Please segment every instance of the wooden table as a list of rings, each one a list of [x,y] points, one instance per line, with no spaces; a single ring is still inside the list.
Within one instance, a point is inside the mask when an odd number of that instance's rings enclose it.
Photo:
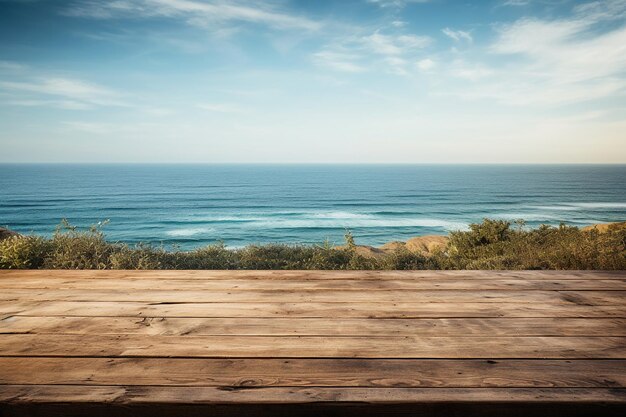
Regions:
[[[330,415],[509,416],[559,415],[626,416],[626,272],[365,271],[0,271],[0,416],[20,415],[157,416],[165,415],[272,416]]]

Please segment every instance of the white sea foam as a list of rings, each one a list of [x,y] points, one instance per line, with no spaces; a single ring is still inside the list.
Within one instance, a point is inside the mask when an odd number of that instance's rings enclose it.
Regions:
[[[393,217],[363,213],[358,213],[335,211],[333,212],[309,212],[295,213],[291,212],[289,216],[264,216],[260,213],[255,213],[250,216],[222,216],[194,218],[195,221],[218,222],[224,222],[220,224],[211,224],[215,229],[231,228],[278,229],[337,228],[362,228],[395,227],[417,227],[440,228],[444,230],[462,230],[467,229],[467,223],[433,218]],[[214,229],[205,227],[173,229],[166,233],[171,236],[191,236],[207,232],[214,231]]]
[[[529,206],[528,208],[540,210],[557,211],[573,211],[580,210],[583,208],[581,207],[574,206],[568,205],[562,205],[558,206],[552,205],[554,206]]]
[[[202,228],[186,228],[176,229],[170,230],[166,232],[167,235],[173,237],[188,237],[206,233],[214,232],[213,228],[200,227]]]
[[[313,217],[325,219],[367,219],[375,217],[371,214],[357,213],[348,212],[340,211],[336,211],[334,212],[327,212],[317,213],[313,214]],[[306,215],[308,213],[302,213]]]
[[[570,205],[583,208],[589,208],[593,209],[598,208],[626,208],[626,202],[585,202],[581,203],[574,203]]]
[[[390,219],[372,216],[369,218],[357,218],[337,219],[333,218],[309,219],[276,219],[261,221],[257,221],[246,224],[247,227],[266,228],[270,229],[277,228],[285,228],[289,229],[304,228],[367,228],[390,227],[420,227],[441,228],[447,230],[467,229],[467,223],[425,218],[399,218]]]
[[[319,219],[365,219],[374,217],[371,214],[346,212],[340,211],[325,212],[295,211],[286,211],[282,212],[273,212],[271,217],[286,218],[293,218],[308,219],[312,218]],[[223,215],[211,216],[187,217],[188,220],[213,222],[244,222],[263,221],[270,218],[269,214],[256,212],[248,215],[238,216],[227,216]]]
[[[579,219],[569,220],[565,223],[572,224],[582,225],[584,226],[589,225],[593,225],[597,224],[606,223],[606,221],[604,220],[594,219],[590,219],[586,218],[588,219]]]
[[[489,217],[496,219],[509,220],[515,220],[522,219],[528,221],[539,221],[560,220],[561,218],[557,216],[545,213],[534,213],[514,212],[509,213],[503,213],[495,214]]]

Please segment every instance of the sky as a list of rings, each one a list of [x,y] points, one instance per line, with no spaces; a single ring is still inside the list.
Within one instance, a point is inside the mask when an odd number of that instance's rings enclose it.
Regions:
[[[626,163],[626,1],[508,0],[461,1],[457,0],[113,0],[0,0],[0,162],[341,163]]]

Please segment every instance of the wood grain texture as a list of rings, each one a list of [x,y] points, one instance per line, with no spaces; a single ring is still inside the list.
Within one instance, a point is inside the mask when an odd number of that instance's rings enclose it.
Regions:
[[[296,279],[317,280],[370,280],[374,281],[404,279],[415,279],[419,280],[430,279],[438,280],[447,278],[458,279],[489,279],[500,278],[513,279],[517,278],[529,280],[546,279],[588,279],[591,275],[595,279],[625,279],[623,271],[560,271],[556,270],[536,271],[530,271],[522,270],[518,271],[476,270],[471,271],[463,270],[441,271],[434,270],[414,271],[372,271],[296,270],[279,271],[275,270],[103,270],[2,270],[0,274],[0,278],[25,278],[29,277],[50,278],[60,277],[67,278],[92,279],[107,279],[116,278],[181,280],[194,279],[203,280],[241,279],[264,280],[292,280]]]
[[[626,415],[626,272],[589,271],[70,271],[0,271],[0,415],[130,415],[221,415],[225,416],[256,415],[494,415]]]
[[[604,279],[596,277],[589,279],[527,279],[516,277],[500,277],[473,279],[443,277],[439,279],[412,279],[405,276],[380,280],[369,280],[333,279],[321,280],[296,278],[285,280],[235,279],[208,280],[196,279],[169,279],[121,277],[97,278],[87,279],[53,276],[49,278],[41,277],[25,277],[17,279],[0,279],[0,289],[42,289],[46,290],[69,289],[142,291],[156,289],[170,291],[188,290],[193,291],[212,291],[217,290],[240,291],[263,290],[277,291],[330,290],[334,291],[349,290],[377,291],[386,290],[470,290],[474,291],[493,290],[516,290],[531,291],[535,290],[556,291],[583,291],[587,290],[602,291],[626,291],[626,278]],[[0,277],[4,275],[0,270]]]
[[[0,358],[0,366],[3,370],[0,380],[0,384],[18,385],[23,384],[52,385],[123,385],[177,386],[278,387],[314,386],[319,387],[439,387],[456,388],[487,387],[600,388],[626,388],[625,360],[453,360],[411,359],[407,360],[327,359],[230,359],[114,358],[5,358]]]
[[[15,385],[0,387],[3,416],[78,416],[115,417],[160,416],[212,416],[231,417],[249,415],[265,417],[274,416],[379,416],[383,415],[432,417],[439,416],[500,417],[504,415],[515,417],[539,415],[578,417],[588,416],[623,417],[626,390],[598,388],[555,389],[551,388],[470,388],[270,388],[240,389],[227,390],[211,387],[191,387],[107,386],[90,387],[86,386]]]
[[[148,289],[140,291],[130,292],[108,289],[66,289],[62,290],[46,289],[20,289],[4,288],[0,294],[0,301],[76,301],[85,302],[95,300],[104,302],[187,303],[191,300],[195,303],[252,303],[267,302],[290,303],[371,303],[373,299],[377,302],[392,303],[409,303],[417,301],[421,303],[508,303],[525,304],[530,302],[563,305],[620,305],[626,295],[626,291],[535,291],[509,290],[383,290],[379,291],[357,290],[336,291],[324,289],[301,290],[296,292],[288,290],[251,290],[247,291],[227,290],[208,290],[204,291],[184,290],[170,290]]]
[[[487,334],[491,337],[510,336],[626,336],[626,319],[580,318],[440,318],[405,319],[314,318],[215,318],[113,317],[9,316],[0,323],[0,333],[61,334],[87,335],[124,334],[176,336],[204,336],[227,335],[254,336],[312,336],[345,337],[359,336],[368,337],[409,336],[442,336],[483,337]]]
[[[321,303],[317,302],[303,303],[281,303],[261,302],[237,303],[230,302],[216,303],[178,302],[163,302],[147,303],[143,302],[61,301],[0,301],[0,314],[7,315],[40,316],[94,316],[117,317],[292,317],[329,318],[339,317],[348,318],[447,318],[518,317],[626,318],[626,306],[620,305],[591,306],[584,304],[510,303],[429,303],[416,301],[410,303],[372,302],[355,303],[348,301],[341,303]]]
[[[80,336],[52,334],[39,335],[25,334],[6,334],[0,337],[0,353],[5,356],[50,356],[135,357],[217,357],[224,358],[252,357],[263,358],[274,357],[287,358],[310,357],[371,358],[532,358],[538,359],[559,358],[573,359],[588,358],[617,359],[626,358],[626,337],[500,337],[496,338],[488,336],[468,338],[462,337],[389,337],[385,338],[353,337],[283,336],[279,337],[265,336],[252,337],[242,336],[187,336],[182,340],[178,336],[110,335],[84,335]]]
[[[372,403],[451,402],[459,401],[470,402],[487,402],[514,403],[519,401],[540,403],[571,402],[582,404],[589,402],[617,403],[621,405],[626,399],[626,389],[586,388],[468,388],[332,388],[303,388],[297,387],[285,388],[223,389],[212,387],[187,387],[117,386],[27,385],[0,386],[0,401],[13,403],[48,402],[114,402],[121,404],[144,403],[168,404],[175,403],[189,403],[192,398],[195,403],[222,404],[254,403],[258,404],[330,402],[341,402],[345,403],[360,402]]]

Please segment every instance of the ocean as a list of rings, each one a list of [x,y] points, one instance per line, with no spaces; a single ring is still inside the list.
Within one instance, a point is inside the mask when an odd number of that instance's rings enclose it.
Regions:
[[[29,164],[0,164],[0,225],[22,233],[31,233],[49,236],[64,217],[72,224],[83,228],[110,219],[103,229],[109,240],[133,243],[141,242],[189,249],[220,241],[231,247],[270,242],[320,244],[327,240],[340,245],[347,228],[352,232],[358,244],[378,245],[419,235],[440,234],[467,228],[468,224],[487,217],[506,220],[525,219],[529,226],[566,224],[580,226],[596,223],[626,220],[626,165],[245,165],[233,164],[215,165],[105,164],[97,165]]]

